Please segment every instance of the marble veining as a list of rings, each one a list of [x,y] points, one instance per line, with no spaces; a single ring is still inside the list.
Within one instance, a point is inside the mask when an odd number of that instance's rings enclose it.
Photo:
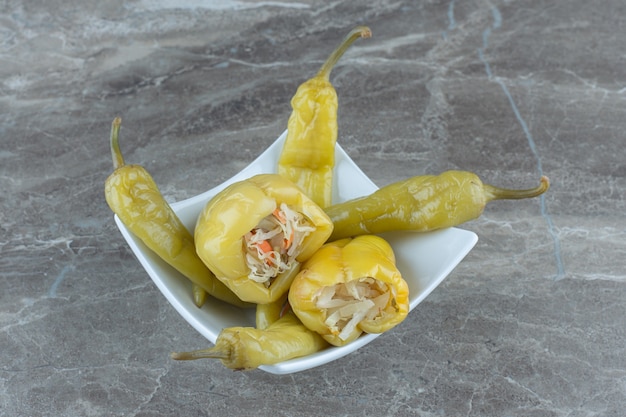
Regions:
[[[513,98],[505,83],[499,78],[494,76],[488,61],[484,55],[486,49],[488,48],[489,40],[493,30],[499,29],[502,25],[502,16],[500,12],[496,7],[492,7],[491,10],[493,22],[491,26],[486,28],[483,32],[483,44],[478,50],[479,60],[485,64],[485,72],[490,80],[494,79],[501,87],[503,92],[506,96],[525,136],[528,142],[528,146],[532,154],[536,158],[537,170],[540,175],[544,175],[541,159],[536,145],[532,135]],[[545,219],[548,227],[549,232],[553,239],[554,243],[554,254],[556,266],[556,270],[555,279],[562,279],[565,275],[565,270],[561,255],[559,238],[555,231],[554,224],[546,206],[545,195],[539,197],[541,205],[541,212]],[[449,29],[454,28],[454,21],[453,10],[454,2],[450,2],[450,12],[449,10],[450,22]]]
[[[621,0],[598,2],[556,0],[298,1],[109,0],[76,2],[7,0],[0,7],[0,416],[6,416],[314,416],[458,416],[621,417],[626,406],[626,256],[624,123],[626,88],[623,41],[626,36],[626,7]],[[330,364],[292,375],[276,376],[257,371],[235,373],[212,361],[172,362],[167,355],[174,350],[204,347],[207,343],[169,305],[124,243],[103,197],[103,182],[112,170],[107,139],[112,117],[123,116],[122,147],[127,161],[144,165],[154,176],[168,202],[180,201],[212,188],[245,167],[284,131],[290,111],[289,101],[299,84],[312,75],[343,35],[355,24],[370,25],[374,37],[357,41],[331,73],[339,98],[339,142],[375,184],[382,185],[410,176],[459,169],[477,172],[486,183],[515,188],[534,187],[542,174],[551,178],[551,191],[536,200],[490,202],[481,217],[462,226],[479,234],[478,244],[445,281],[402,324],[355,353]]]

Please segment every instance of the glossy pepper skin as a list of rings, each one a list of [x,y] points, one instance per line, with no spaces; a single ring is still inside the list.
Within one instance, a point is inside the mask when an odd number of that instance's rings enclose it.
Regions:
[[[146,169],[139,165],[126,165],[119,147],[119,131],[122,119],[117,118],[113,121],[111,135],[111,149],[115,171],[105,180],[105,198],[110,208],[131,231],[150,249],[192,282],[194,303],[204,303],[199,288],[216,298],[240,307],[251,307],[248,303],[243,302],[211,273],[196,254],[193,237],[182,223],[160,192],[155,182]]]
[[[260,174],[228,186],[209,201],[200,214],[195,227],[195,244],[197,252],[209,269],[241,299],[248,302],[262,304],[274,302],[287,292],[292,281],[299,268],[299,264],[309,258],[325,242],[332,232],[333,225],[324,211],[307,196],[292,182],[277,174]],[[261,220],[272,213],[283,202],[305,216],[316,229],[304,239],[297,257],[297,266],[277,276],[268,287],[249,278],[250,269],[246,262],[246,254],[242,237],[257,226]]]
[[[214,347],[207,349],[185,352],[176,352],[171,354],[172,359],[181,360],[190,360],[210,358],[219,359],[228,368],[235,370],[251,370],[263,365],[271,365],[291,359],[313,354],[329,346],[318,334],[306,328],[292,312],[288,312],[264,330],[250,327],[238,327],[226,328],[219,334]]]
[[[280,319],[285,312],[289,307],[287,300],[288,292],[279,297],[276,301],[265,304],[257,304],[255,314],[255,325],[257,329],[265,329]]]
[[[323,208],[331,204],[333,171],[335,160],[335,147],[338,127],[337,120],[338,99],[335,89],[329,80],[331,69],[352,43],[359,37],[367,38],[371,36],[371,30],[363,25],[353,29],[329,57],[314,77],[300,85],[291,101],[292,112],[288,121],[288,132],[278,163],[278,173],[289,179],[300,187],[319,205]]]
[[[373,235],[364,235],[353,239],[349,238],[327,243],[306,262],[292,284],[288,297],[291,308],[306,327],[318,333],[329,343],[336,346],[343,346],[353,341],[363,333],[382,333],[394,327],[405,319],[409,311],[409,288],[395,264],[395,256],[391,247],[383,238]],[[317,300],[322,289],[339,284],[362,279],[368,277],[373,278],[386,284],[391,295],[384,308],[380,310],[377,317],[372,319],[364,319],[347,335],[341,338],[339,331],[331,328],[326,324],[328,309],[318,307]]]
[[[456,226],[479,217],[489,201],[504,199],[520,199],[536,197],[547,191],[549,187],[549,179],[544,176],[540,179],[540,183],[536,188],[521,190],[504,189],[483,183],[476,174],[464,171],[446,171],[437,176],[429,175],[414,177],[385,186],[369,195],[334,205],[324,209],[334,223],[334,230],[330,240],[366,234],[376,234],[390,231],[405,230],[421,232]]]

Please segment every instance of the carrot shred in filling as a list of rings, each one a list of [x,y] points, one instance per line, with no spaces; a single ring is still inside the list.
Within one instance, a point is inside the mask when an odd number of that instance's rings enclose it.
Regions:
[[[370,320],[375,319],[383,314],[389,303],[393,288],[389,287],[386,283],[371,277],[365,277],[356,280],[324,287],[315,294],[317,308],[326,310],[326,318],[325,322],[332,334],[338,335],[339,339],[346,340],[362,320],[366,319]]]
[[[273,213],[267,216],[252,230],[244,236],[244,240],[246,252],[246,261],[250,270],[249,278],[257,282],[263,283],[267,286],[271,285],[271,280],[281,273],[290,269],[300,250],[303,240],[315,229],[304,216],[282,203]]]

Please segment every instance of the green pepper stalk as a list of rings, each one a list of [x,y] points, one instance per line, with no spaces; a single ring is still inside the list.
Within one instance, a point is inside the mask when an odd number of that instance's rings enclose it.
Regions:
[[[522,190],[503,189],[483,183],[475,173],[462,171],[447,171],[437,176],[429,175],[414,177],[385,186],[369,195],[334,205],[325,209],[335,226],[329,241],[365,234],[376,234],[390,231],[407,230],[421,232],[456,226],[479,217],[488,202],[504,199],[522,199],[536,197],[547,191],[549,187],[548,177],[542,176],[538,187]]]
[[[316,203],[323,208],[331,205],[335,146],[337,139],[337,113],[338,103],[337,94],[329,79],[331,70],[349,47],[357,38],[370,38],[371,32],[368,27],[358,26],[350,31],[341,43],[331,54],[314,77],[300,85],[291,101],[292,112],[288,121],[288,132],[278,163],[278,173],[298,185]]]
[[[213,275],[196,253],[193,237],[161,194],[155,182],[146,169],[139,165],[126,165],[120,149],[118,136],[122,118],[116,117],[112,124],[110,141],[114,170],[105,183],[105,198],[110,208],[130,230],[134,234],[150,249],[166,262],[188,278],[193,284],[193,297],[196,305],[204,303],[203,298],[199,293],[199,287],[214,297],[237,306],[246,307],[251,305],[242,301]]]
[[[171,354],[171,358],[177,360],[218,359],[229,369],[240,370],[251,370],[263,365],[270,365],[315,353],[329,346],[321,336],[305,327],[291,310],[279,319],[263,330],[250,327],[236,327],[226,328],[219,334],[214,347],[187,352],[175,352]]]

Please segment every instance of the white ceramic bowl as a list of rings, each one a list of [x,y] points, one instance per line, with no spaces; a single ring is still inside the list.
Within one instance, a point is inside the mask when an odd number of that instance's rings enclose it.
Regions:
[[[410,309],[412,310],[434,290],[470,251],[478,240],[475,233],[457,228],[447,229],[426,233],[396,232],[383,235],[394,249],[398,267],[410,287]],[[242,309],[211,299],[200,309],[192,301],[190,282],[157,256],[126,228],[116,215],[116,224],[135,255],[164,296],[190,325],[213,344],[223,328],[233,326],[255,326],[254,309]],[[174,210],[188,229],[193,232],[198,215],[208,200],[228,185],[260,173],[276,173],[277,160],[286,136],[286,131],[273,144],[248,166],[223,184],[194,197],[172,204]],[[346,154],[341,147],[336,145],[333,202],[339,202],[369,194],[378,188]],[[380,335],[366,334],[344,347],[330,347],[318,353],[272,365],[259,367],[264,371],[275,374],[287,374],[312,368],[340,358],[371,342]],[[186,346],[180,350],[203,348]]]

